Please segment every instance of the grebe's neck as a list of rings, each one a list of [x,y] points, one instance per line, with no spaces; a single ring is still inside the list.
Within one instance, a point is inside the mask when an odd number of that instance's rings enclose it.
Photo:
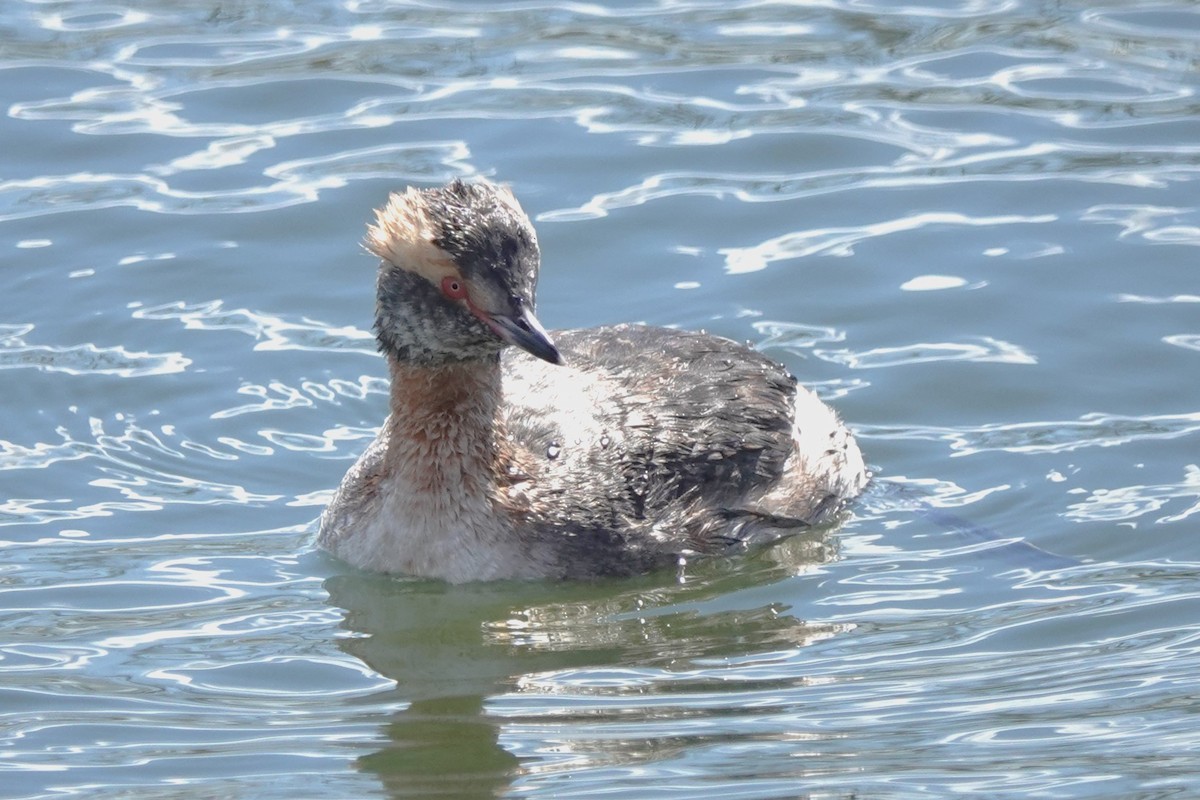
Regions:
[[[341,551],[352,552],[355,561],[379,570],[465,581],[482,577],[534,574],[507,512],[504,476],[510,474],[512,448],[502,420],[500,363],[497,357],[439,365],[416,364],[389,356],[391,379],[391,413],[380,439],[385,442],[381,465],[367,479],[377,511],[356,527],[353,539]]]
[[[418,364],[388,356],[391,379],[388,459],[399,473],[410,477],[414,491],[445,492],[458,497],[488,492],[500,458],[498,450],[505,437],[498,411],[502,397],[499,360],[496,356],[437,365]]]

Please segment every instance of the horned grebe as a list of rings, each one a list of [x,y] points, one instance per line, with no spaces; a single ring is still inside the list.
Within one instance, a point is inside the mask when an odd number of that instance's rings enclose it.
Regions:
[[[508,578],[577,578],[645,572],[694,554],[728,553],[828,520],[863,488],[869,478],[857,443],[832,410],[776,363],[743,345],[706,334],[635,325],[546,333],[533,314],[540,253],[531,222],[507,186],[456,181],[442,188],[394,193],[369,227],[365,246],[379,258],[375,331],[391,372],[390,413],[376,438],[346,475],[320,521],[319,543],[339,558],[366,570],[439,578],[454,582]]]

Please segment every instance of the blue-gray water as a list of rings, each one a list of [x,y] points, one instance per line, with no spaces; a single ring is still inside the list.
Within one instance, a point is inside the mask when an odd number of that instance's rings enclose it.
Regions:
[[[696,0],[629,3],[519,2],[27,2],[7,0],[0,24],[0,617],[0,797],[908,798],[935,797],[1155,798],[1200,796],[1200,12],[1192,0],[931,0],[918,6],[855,0],[805,4]],[[389,190],[478,174],[510,182],[539,227],[544,259],[539,315],[552,328],[635,320],[697,328],[755,342],[835,403],[855,428],[880,479],[841,528],[738,561],[688,565],[684,574],[574,585],[527,583],[463,586],[358,575],[312,549],[313,520],[386,411],[385,373],[370,336],[374,263],[358,246],[364,223]]]

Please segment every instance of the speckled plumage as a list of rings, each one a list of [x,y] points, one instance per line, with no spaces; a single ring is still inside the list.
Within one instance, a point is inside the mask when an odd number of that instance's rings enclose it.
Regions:
[[[531,226],[510,192],[492,185],[455,183],[443,189],[394,195],[367,240],[381,259],[376,330],[392,374],[391,412],[379,435],[345,478],[321,520],[320,543],[342,559],[367,569],[464,581],[513,577],[584,577],[638,573],[674,563],[682,556],[733,552],[830,519],[864,487],[868,477],[856,442],[829,407],[797,384],[782,366],[743,345],[705,334],[634,325],[554,332],[555,350],[532,316],[539,253]],[[418,216],[422,225],[389,224]],[[470,288],[465,296],[452,295],[462,281]],[[388,237],[413,238],[392,246]]]

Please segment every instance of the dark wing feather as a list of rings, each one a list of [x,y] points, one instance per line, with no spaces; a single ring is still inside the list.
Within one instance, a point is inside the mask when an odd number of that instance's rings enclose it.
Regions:
[[[784,368],[745,346],[729,340],[700,333],[629,325],[602,329],[564,332],[558,339],[569,363],[605,374],[620,387],[616,396],[624,399],[623,420],[630,443],[625,466],[630,480],[647,472],[653,488],[673,487],[661,500],[673,500],[697,486],[724,498],[740,497],[746,490],[778,476],[791,447],[791,428],[796,381]]]
[[[791,434],[796,381],[784,368],[743,345],[706,334],[635,325],[623,325],[596,329],[563,331],[552,334],[567,366],[557,368],[511,350],[504,358],[507,423],[510,438],[528,454],[530,479],[523,493],[533,526],[569,531],[583,540],[625,536],[624,549],[712,550],[732,527],[723,521],[751,489],[767,489],[779,476],[792,447]],[[564,402],[560,386],[564,380],[579,385],[579,397]],[[594,548],[579,541],[588,554],[614,547]]]

